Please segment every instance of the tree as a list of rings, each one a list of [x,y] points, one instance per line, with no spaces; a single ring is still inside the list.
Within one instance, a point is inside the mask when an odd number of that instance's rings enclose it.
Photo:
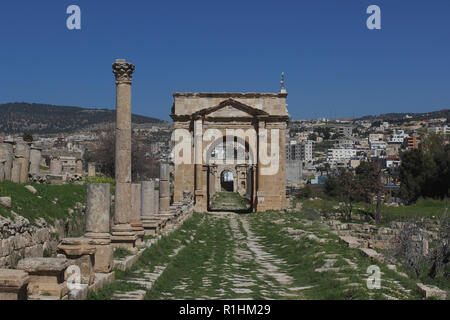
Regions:
[[[89,162],[95,162],[99,167],[101,172],[106,175],[111,177],[115,177],[115,130],[112,126],[107,129],[93,148],[86,153],[86,160]],[[132,165],[132,177],[133,181],[146,180],[151,178],[155,178],[159,176],[159,166],[156,160],[152,159],[150,150],[148,144],[139,140],[136,136],[132,136],[132,143],[131,157]]]
[[[33,140],[34,140],[32,135],[28,133],[24,133],[26,134],[23,134],[23,140],[26,142],[33,142]]]
[[[346,220],[350,220],[352,215],[354,202],[357,201],[359,194],[359,184],[353,173],[349,171],[342,169],[339,173],[338,178],[340,186],[340,198],[344,203],[344,217]]]
[[[360,189],[360,194],[368,203],[372,203],[372,199],[376,199],[376,210],[371,214],[374,219],[377,224],[381,221],[381,215],[382,203],[383,195],[385,194],[382,180],[383,176],[383,172],[381,167],[378,162],[374,161],[369,161],[367,162],[363,162],[357,167],[355,171]]]
[[[308,184],[300,190],[298,194],[298,198],[302,199],[306,199],[311,198],[313,192],[311,186]]]
[[[407,203],[415,202],[419,197],[444,198],[449,196],[450,180],[450,146],[445,144],[444,136],[440,135],[430,134],[421,144],[420,149],[407,151],[401,154],[401,162],[399,176],[401,183],[401,196]]]

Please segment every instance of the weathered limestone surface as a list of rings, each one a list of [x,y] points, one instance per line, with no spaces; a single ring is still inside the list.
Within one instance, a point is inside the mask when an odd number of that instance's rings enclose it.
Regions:
[[[91,178],[96,176],[96,170],[95,163],[88,163],[88,177]]]
[[[109,225],[111,201],[110,184],[88,184],[87,187],[86,212],[86,237],[92,238],[109,239],[110,237],[109,231],[110,231]]]
[[[286,105],[287,91],[278,93],[174,93],[174,104],[171,116],[174,121],[175,136],[186,137],[191,137],[187,144],[191,149],[186,152],[191,155],[191,159],[180,161],[181,156],[175,147],[174,196],[174,203],[183,199],[182,192],[187,190],[194,194],[196,211],[207,211],[207,200],[214,192],[213,185],[218,188],[217,180],[211,177],[213,165],[217,165],[217,174],[222,173],[224,168],[221,164],[213,161],[210,156],[210,147],[217,142],[221,142],[223,137],[238,137],[236,131],[230,133],[226,131],[235,130],[254,132],[257,138],[244,141],[250,157],[244,163],[246,167],[236,161],[234,182],[233,186],[236,191],[250,198],[253,211],[279,210],[287,207],[287,201],[285,193],[286,175],[285,169],[286,153],[285,146],[286,122],[289,117]],[[204,141],[206,130],[215,130],[223,135],[210,143]],[[183,131],[188,134],[182,136]],[[161,211],[165,204],[161,204]],[[202,158],[206,153],[206,159]],[[210,187],[208,191],[208,180]]]
[[[160,166],[159,197],[160,197],[159,204],[159,211],[162,213],[167,213],[169,209],[170,203],[170,184],[169,180],[170,176],[170,169],[169,164],[165,163],[161,163]]]
[[[25,271],[30,275],[30,280],[28,286],[28,293],[35,295],[49,295],[59,297],[66,295],[68,291],[64,278],[65,271],[70,264],[69,260],[64,258],[29,258],[18,261],[17,269]]]
[[[143,224],[141,220],[141,184],[137,183],[133,183],[131,187],[132,188],[131,209],[131,216],[130,223],[133,230],[137,236],[137,241],[136,246],[142,246],[143,244],[144,231]]]
[[[5,180],[10,181],[11,179],[11,174],[12,166],[14,158],[13,153],[13,144],[9,143],[0,143],[0,159],[4,159],[5,160],[4,167],[4,176]]]
[[[0,217],[0,268],[15,268],[18,261],[24,258],[42,257],[45,249],[53,248],[56,244],[51,238],[49,230],[46,227],[40,228],[30,225],[29,220],[17,215],[13,219]]]
[[[154,212],[155,214],[159,214],[161,213],[160,206],[160,201],[159,190],[155,190],[154,193]]]
[[[83,161],[81,159],[77,159],[76,162],[76,171],[75,169],[76,174],[82,175],[84,173],[83,170]]]
[[[49,171],[50,175],[61,175],[62,173],[62,163],[60,160],[56,159],[52,159],[50,162],[50,167]]]
[[[438,287],[430,285],[424,285],[423,283],[419,283],[418,282],[417,287],[422,296],[426,298],[437,298],[443,300],[445,300],[447,295],[445,291],[438,288]]]
[[[136,236],[130,224],[131,220],[131,91],[132,75],[134,71],[134,65],[123,60],[119,59],[113,65],[113,70],[116,80],[116,127],[115,168],[115,179],[116,183],[115,192],[115,203],[114,224],[112,232],[112,241],[114,246],[124,247],[130,249],[134,249],[136,240]]]
[[[11,198],[9,197],[0,197],[0,205],[3,207],[8,209],[11,208]]]
[[[29,173],[32,174],[38,174],[40,173],[41,153],[41,149],[35,148],[31,148],[30,153],[30,166]]]
[[[0,158],[0,181],[4,181],[5,179],[5,166],[6,160]]]
[[[81,284],[85,284],[89,285],[93,284],[95,278],[94,267],[94,256],[96,252],[96,249],[94,240],[87,238],[82,237],[80,238],[65,238],[58,246],[58,252],[63,253],[68,259],[70,264],[78,267],[81,273]],[[71,275],[66,273],[65,280]]]
[[[4,269],[0,269],[0,300],[27,300],[27,286],[30,279],[29,274],[21,270]]]
[[[90,243],[96,247],[94,262],[94,268],[95,272],[104,273],[108,273],[112,271],[113,265],[113,249],[111,245],[110,226],[110,208],[111,201],[110,188],[110,184],[88,184],[87,189],[86,218],[86,232],[85,237],[94,240]]]
[[[21,164],[20,169],[19,179],[20,183],[26,183],[28,180],[28,176],[30,161],[30,147],[27,143],[23,142],[20,142],[16,144],[15,149],[15,156],[17,161]]]
[[[13,160],[12,164],[11,177],[11,181],[15,183],[20,183],[20,179],[22,163],[21,163],[20,159],[17,158]]]

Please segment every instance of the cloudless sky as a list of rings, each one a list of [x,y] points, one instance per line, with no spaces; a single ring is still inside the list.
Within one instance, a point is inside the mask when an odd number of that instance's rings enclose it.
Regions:
[[[101,108],[115,108],[115,86],[111,66],[116,58],[125,58],[136,65],[133,83],[133,112],[168,120],[175,92],[278,92],[280,88],[280,73],[285,71],[289,113],[295,119],[354,116],[392,112],[423,112],[450,107],[450,0],[391,0],[387,1],[345,0],[279,0],[275,1],[233,0],[222,1],[210,0],[157,1],[149,0],[106,1],[94,0],[2,0],[0,4],[0,102],[31,102]],[[66,9],[71,3],[81,7],[81,30],[69,31],[66,26]],[[367,30],[367,7],[373,3],[381,7],[381,30]]]

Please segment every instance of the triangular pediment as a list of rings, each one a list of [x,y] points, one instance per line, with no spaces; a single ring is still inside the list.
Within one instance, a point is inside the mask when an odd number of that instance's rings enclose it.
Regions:
[[[225,100],[216,106],[200,110],[192,115],[195,116],[201,116],[211,118],[251,118],[260,115],[268,115],[265,111],[249,106],[238,101],[230,98],[230,99]]]

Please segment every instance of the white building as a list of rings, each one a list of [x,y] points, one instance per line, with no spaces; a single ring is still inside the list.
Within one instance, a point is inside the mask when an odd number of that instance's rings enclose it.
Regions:
[[[391,137],[390,142],[393,143],[403,143],[404,141],[408,136],[409,135],[405,133],[404,130],[394,130],[394,132]]]
[[[333,163],[345,161],[347,161],[356,156],[358,150],[354,149],[328,149],[328,153],[327,158],[328,162]]]

